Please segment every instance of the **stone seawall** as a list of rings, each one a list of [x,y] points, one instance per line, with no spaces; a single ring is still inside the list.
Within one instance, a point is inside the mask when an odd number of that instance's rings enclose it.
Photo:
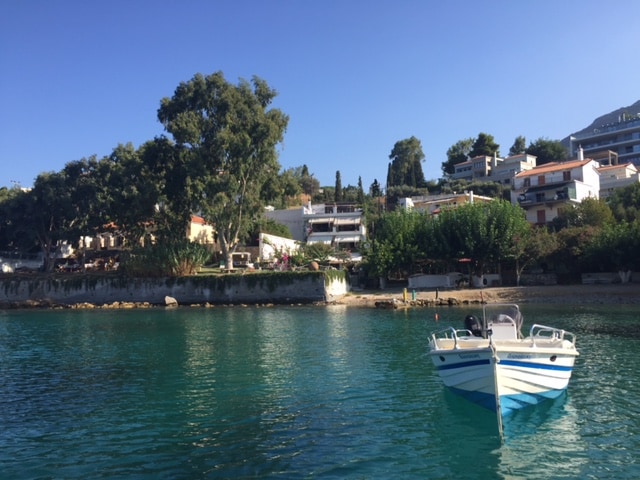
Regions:
[[[282,274],[277,273],[215,276],[202,276],[171,278],[131,278],[111,275],[99,276],[74,274],[63,277],[46,277],[28,278],[13,276],[4,276],[0,282],[0,304],[46,303],[63,305],[85,303],[100,305],[121,302],[164,304],[167,296],[175,298],[179,304],[306,303],[334,300],[347,293],[348,287],[343,278],[325,278],[324,272],[305,272],[298,274],[287,272]]]

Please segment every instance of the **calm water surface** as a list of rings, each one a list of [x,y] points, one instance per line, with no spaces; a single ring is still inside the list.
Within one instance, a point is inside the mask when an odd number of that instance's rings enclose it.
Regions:
[[[640,479],[640,381],[640,307],[570,307],[522,305],[526,329],[534,322],[554,325],[576,332],[580,353],[567,395],[546,405],[516,413],[506,425],[504,442],[498,436],[493,415],[444,391],[425,353],[429,332],[453,321],[459,326],[469,309],[458,308],[439,310],[440,323],[434,322],[434,309],[395,311],[339,307],[231,308],[125,311],[94,311],[0,312],[0,477],[10,479],[64,479],[115,478],[130,479],[284,478],[577,479]]]

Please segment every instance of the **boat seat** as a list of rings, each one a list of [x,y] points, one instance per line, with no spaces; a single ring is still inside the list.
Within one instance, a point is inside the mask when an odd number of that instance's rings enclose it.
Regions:
[[[507,315],[501,314],[494,320],[488,322],[488,327],[492,332],[492,338],[498,340],[509,340],[518,338],[518,333],[516,323],[514,319]]]

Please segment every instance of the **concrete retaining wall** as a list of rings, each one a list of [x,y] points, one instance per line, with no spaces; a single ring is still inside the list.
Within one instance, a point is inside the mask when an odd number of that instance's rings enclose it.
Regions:
[[[207,303],[216,304],[245,303],[302,303],[320,301],[329,301],[347,293],[349,287],[344,280],[335,278],[325,280],[324,272],[309,272],[308,274],[275,276],[258,274],[172,278],[130,278],[122,277],[73,275],[63,278],[17,278],[6,277],[0,281],[0,303],[17,303],[31,301],[59,304],[91,303],[96,304],[106,304],[116,302],[147,302],[153,304],[164,304],[166,295],[175,298],[179,304]]]

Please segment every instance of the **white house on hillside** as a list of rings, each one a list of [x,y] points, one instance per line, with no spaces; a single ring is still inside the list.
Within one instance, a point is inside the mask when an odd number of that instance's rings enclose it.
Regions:
[[[536,156],[525,154],[520,154],[503,158],[496,156],[480,156],[472,158],[464,162],[455,165],[455,171],[451,178],[457,180],[495,182],[509,185],[515,175],[523,171],[530,170],[536,166]]]
[[[507,157],[503,159],[496,157],[490,173],[490,179],[495,182],[505,185],[511,185],[513,180],[514,176],[522,172],[531,170],[536,167],[537,157],[529,154],[519,154]]]
[[[599,199],[600,183],[599,164],[591,159],[579,159],[560,163],[555,162],[546,164],[518,174],[514,177],[511,195],[511,202],[520,206],[525,210],[527,220],[533,224],[545,224],[554,219],[563,208],[570,204],[576,204],[589,197]]]
[[[348,251],[354,261],[358,261],[362,258],[359,253],[361,244],[366,240],[366,228],[362,211],[354,204],[349,203],[321,204],[309,205],[293,209],[269,211],[265,212],[265,216],[286,226],[290,229],[293,239],[311,244],[320,243],[331,245],[337,250]]]
[[[632,163],[628,163],[623,165],[609,165],[601,167],[598,170],[600,174],[600,190],[599,194],[600,198],[606,198],[610,196],[614,190],[625,187],[632,184],[640,182],[640,174],[636,166]]]
[[[454,208],[468,203],[481,202],[489,202],[493,200],[492,198],[483,196],[475,195],[473,191],[466,191],[461,193],[444,194],[412,197],[399,199],[399,207],[406,210],[410,210],[427,213],[431,215],[436,216],[443,210],[450,208]]]

